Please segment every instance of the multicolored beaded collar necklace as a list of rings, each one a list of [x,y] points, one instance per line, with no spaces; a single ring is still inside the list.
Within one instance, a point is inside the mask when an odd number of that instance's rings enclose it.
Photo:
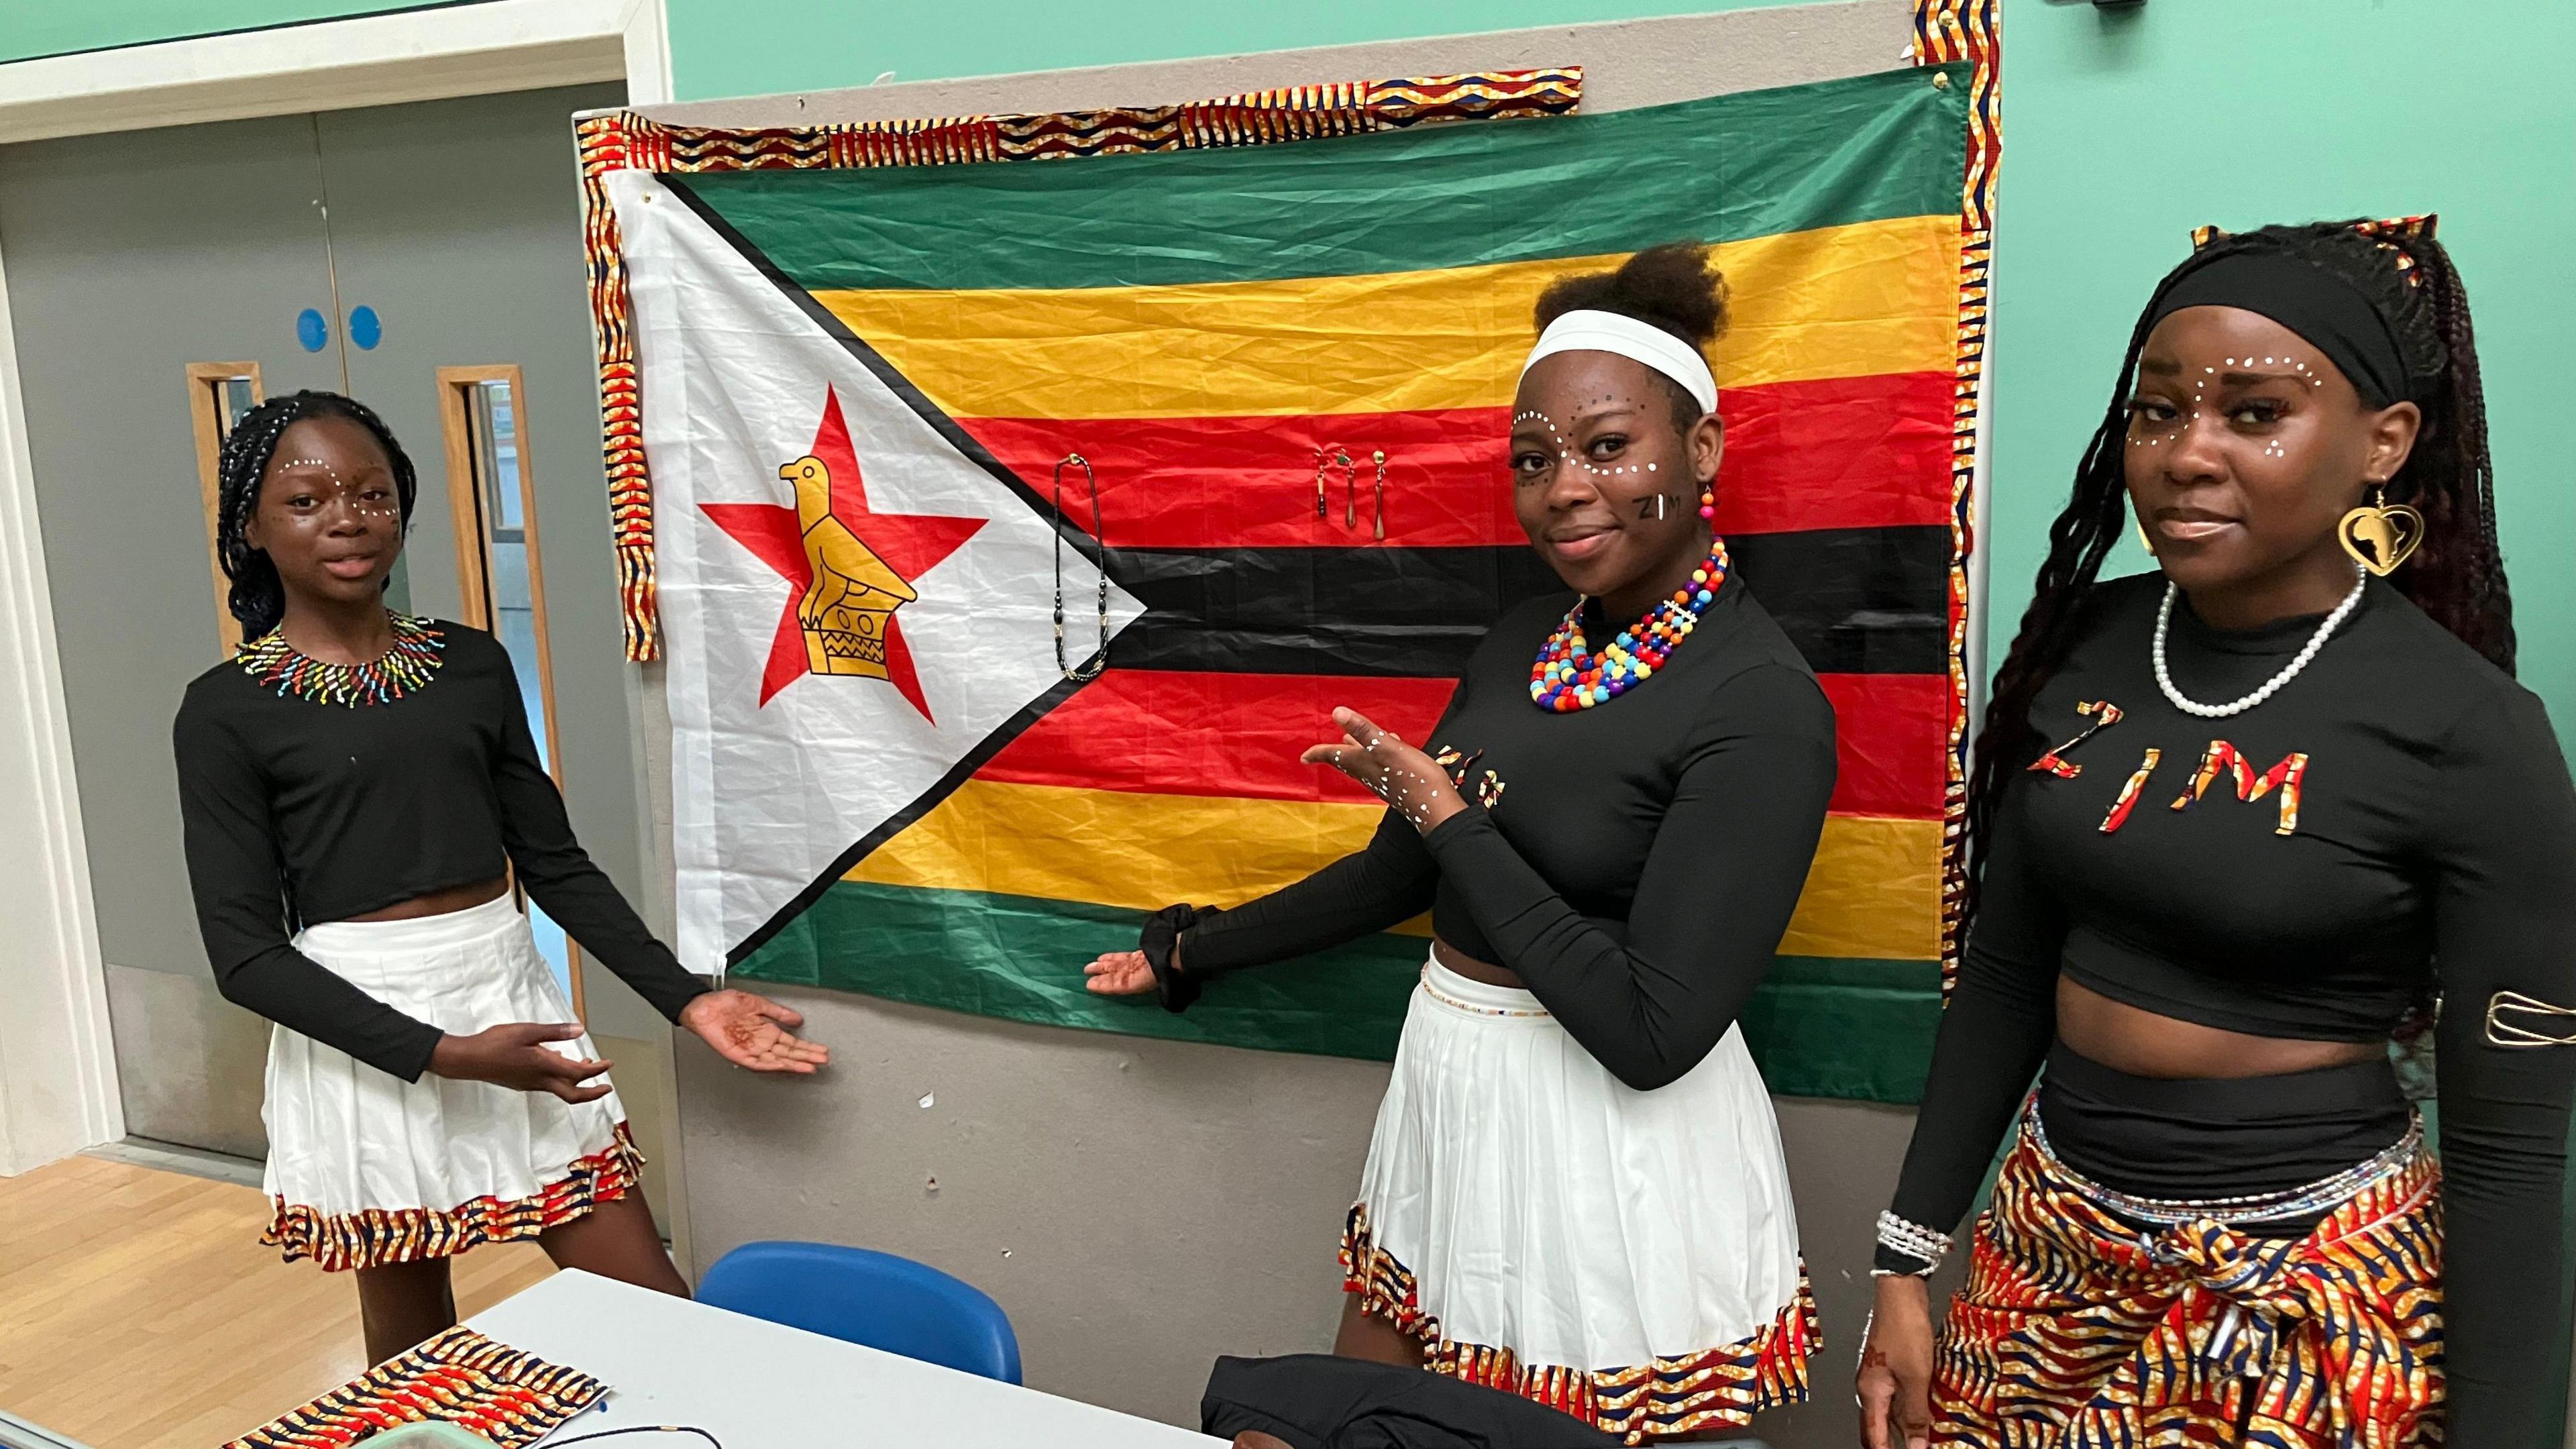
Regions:
[[[1691,583],[1660,602],[1629,629],[1623,631],[1596,656],[1590,653],[1580,623],[1585,600],[1579,599],[1541,648],[1531,672],[1530,695],[1536,707],[1555,713],[1595,707],[1630,690],[1663,667],[1672,650],[1692,632],[1702,611],[1710,604],[1729,573],[1729,559],[1722,538],[1713,538],[1709,556],[1692,574]]]
[[[444,636],[431,620],[396,613],[389,616],[394,642],[386,654],[376,660],[354,665],[327,663],[303,655],[288,644],[279,628],[242,647],[236,660],[254,682],[284,698],[291,695],[313,703],[351,707],[391,703],[429,684],[443,661]]]

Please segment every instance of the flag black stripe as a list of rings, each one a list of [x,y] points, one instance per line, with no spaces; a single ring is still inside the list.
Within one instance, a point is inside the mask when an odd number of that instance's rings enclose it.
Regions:
[[[1110,663],[1132,669],[1438,677],[1456,675],[1478,638],[1506,608],[1527,598],[1567,593],[1548,566],[1526,548],[1335,548],[1109,551],[1112,580],[1147,607],[1111,644]],[[1736,572],[1818,671],[1840,673],[1938,673],[1946,670],[1949,530],[1937,526],[1755,534],[1728,540]],[[1086,642],[1087,581],[1067,580],[1067,636],[1077,648]]]

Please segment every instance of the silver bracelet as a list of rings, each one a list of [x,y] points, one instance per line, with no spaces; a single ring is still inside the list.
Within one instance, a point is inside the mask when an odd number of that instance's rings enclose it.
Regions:
[[[1877,1244],[1891,1251],[1924,1262],[1927,1266],[1912,1274],[1873,1268],[1873,1276],[1927,1276],[1936,1271],[1951,1249],[1952,1244],[1948,1235],[1902,1218],[1891,1211],[1883,1211],[1877,1219]]]

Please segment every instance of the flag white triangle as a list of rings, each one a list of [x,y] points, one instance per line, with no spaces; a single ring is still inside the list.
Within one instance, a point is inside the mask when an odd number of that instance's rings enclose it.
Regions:
[[[640,378],[643,434],[654,494],[655,543],[673,737],[673,804],[681,959],[693,970],[716,971],[736,946],[799,901],[860,842],[916,810],[989,738],[1062,683],[1054,622],[1060,537],[1048,518],[963,452],[672,191],[644,172],[605,178],[620,229]],[[774,559],[798,486],[780,472],[813,452],[831,398],[845,419],[870,514],[968,521],[926,526],[953,549],[904,582],[915,596],[891,609],[918,681],[918,706],[891,677],[781,670],[772,663],[784,613],[803,590],[744,538],[763,528]],[[1094,649],[1100,574],[1086,555],[1061,544],[1067,658],[1078,664]],[[827,575],[859,579],[841,591],[881,605],[894,601],[866,548],[834,556],[819,543]],[[1143,613],[1141,603],[1111,586],[1110,635]],[[865,515],[846,523],[863,542],[872,528]],[[806,662],[801,626],[792,661]]]

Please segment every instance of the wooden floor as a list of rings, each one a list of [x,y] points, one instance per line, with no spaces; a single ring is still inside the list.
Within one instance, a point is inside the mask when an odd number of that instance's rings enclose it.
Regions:
[[[0,1183],[0,1410],[97,1449],[208,1449],[326,1392],[365,1368],[353,1278],[288,1263],[257,1241],[269,1218],[268,1200],[256,1189],[77,1156]],[[549,1275],[551,1266],[533,1243],[488,1247],[459,1259],[454,1280],[460,1311],[469,1315]]]

